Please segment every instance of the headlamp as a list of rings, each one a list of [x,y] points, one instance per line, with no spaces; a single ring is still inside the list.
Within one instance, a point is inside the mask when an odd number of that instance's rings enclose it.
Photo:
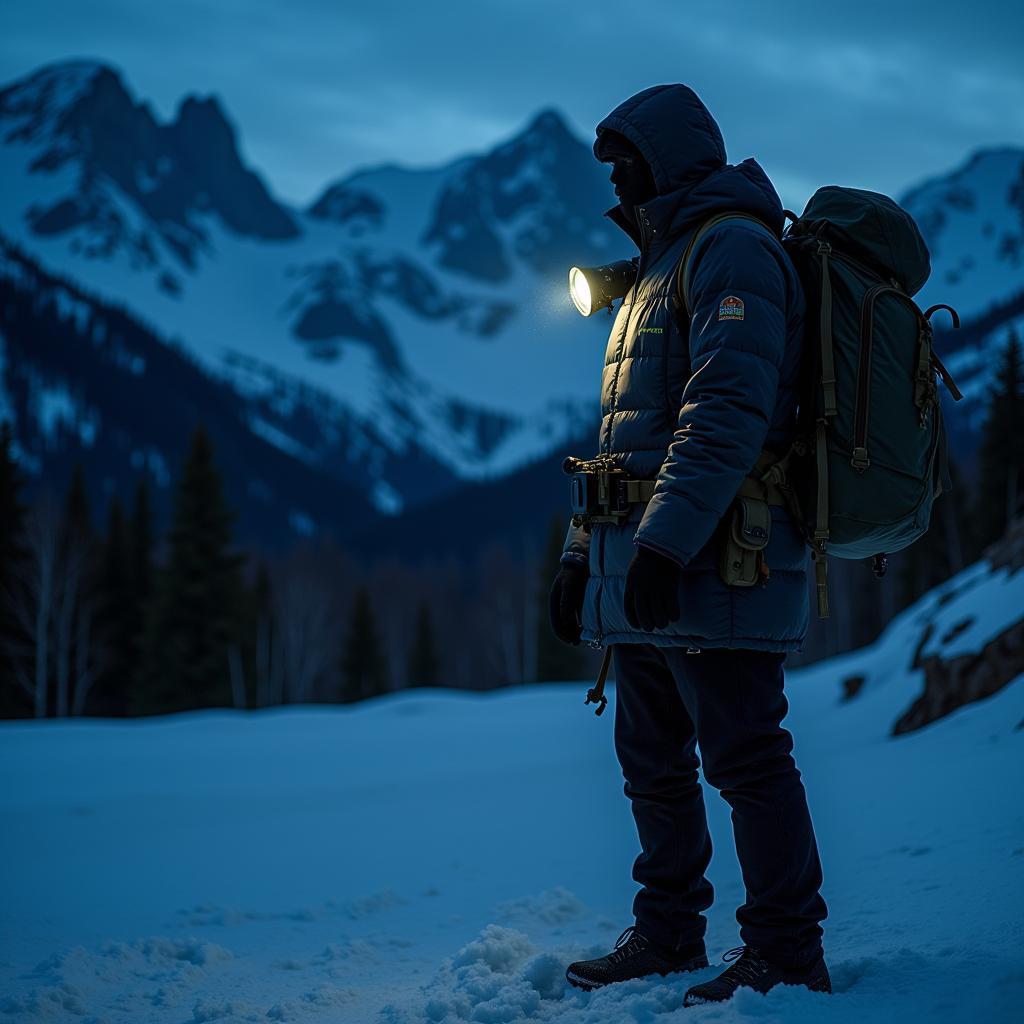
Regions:
[[[572,267],[569,272],[569,291],[574,304],[581,315],[589,316],[603,308],[608,308],[610,313],[612,302],[624,296],[636,280],[637,272],[637,260],[631,259],[618,261],[607,265],[588,268]]]

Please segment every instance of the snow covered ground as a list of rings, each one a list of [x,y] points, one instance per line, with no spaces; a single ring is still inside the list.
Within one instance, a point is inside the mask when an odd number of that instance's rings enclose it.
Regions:
[[[875,647],[790,675],[791,725],[820,841],[830,913],[825,937],[836,993],[831,997],[788,988],[763,997],[746,990],[728,1005],[682,1009],[683,991],[698,975],[630,983],[586,995],[565,986],[564,965],[580,955],[605,953],[629,919],[636,837],[613,752],[611,713],[598,720],[582,704],[585,686],[553,685],[476,696],[448,691],[407,693],[352,708],[287,709],[265,713],[212,712],[137,722],[6,723],[0,726],[0,813],[3,829],[0,893],[0,1022],[108,1022],[112,1024],[271,1021],[421,1024],[540,1022],[642,1024],[664,1020],[833,1022],[1020,1020],[1024,1003],[1024,678],[915,734],[891,740],[888,728],[920,689],[920,675],[906,670],[923,621],[952,622],[972,609],[1021,607],[1022,579],[975,568],[898,619]],[[743,897],[725,802],[710,793],[716,898],[707,939],[712,960],[738,942],[733,910]],[[839,680],[856,671],[868,679],[856,700],[839,703]]]

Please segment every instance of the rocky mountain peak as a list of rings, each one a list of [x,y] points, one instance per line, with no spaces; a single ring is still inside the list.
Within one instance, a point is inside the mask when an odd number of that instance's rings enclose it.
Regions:
[[[180,102],[175,119],[171,128],[182,142],[204,154],[204,158],[213,161],[225,154],[237,160],[236,134],[216,96],[199,97],[190,94]]]
[[[155,123],[147,107],[137,107],[116,70],[107,64],[90,60],[71,60],[44,67],[0,91],[0,123],[5,124],[4,141],[10,143],[37,144],[40,148],[34,167],[41,170],[55,170],[72,158],[89,158],[92,150],[110,135],[135,134],[140,118],[153,130]]]
[[[579,142],[563,114],[554,106],[539,109],[533,116],[522,133],[523,136],[538,136],[552,139],[556,141],[564,141]]]
[[[594,229],[602,227],[601,214],[611,201],[605,175],[593,158],[592,151],[571,132],[563,116],[554,108],[542,109],[518,134],[481,156],[465,163],[437,198],[432,221],[422,240],[435,248],[441,265],[489,282],[507,279],[514,260],[506,238],[511,235],[513,253],[541,273],[549,273],[594,249]]]
[[[99,61],[84,59],[72,59],[47,65],[29,74],[0,90],[0,118],[9,121],[22,120],[22,128],[30,121],[36,128],[54,120],[92,89],[94,80],[101,75],[117,77],[113,68]],[[14,141],[7,136],[6,141]]]
[[[32,174],[51,173],[69,165],[77,169],[77,187],[47,203],[36,202],[28,216],[36,234],[52,235],[80,229],[88,236],[87,249],[97,255],[108,255],[120,248],[130,250],[143,266],[160,263],[151,234],[160,235],[185,266],[194,267],[204,231],[190,214],[214,212],[235,232],[261,238],[289,238],[300,233],[289,211],[273,199],[257,175],[245,167],[238,152],[235,132],[216,97],[186,97],[171,124],[160,124],[149,105],[135,100],[115,67],[96,60],[71,60],[46,66],[0,91],[0,128],[5,142],[31,147],[26,169]],[[127,223],[112,190],[129,199],[141,216],[137,225]]]

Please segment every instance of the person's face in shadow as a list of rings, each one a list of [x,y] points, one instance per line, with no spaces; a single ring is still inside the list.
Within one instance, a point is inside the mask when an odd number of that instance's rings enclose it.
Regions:
[[[616,152],[611,159],[612,169],[609,177],[623,211],[634,220],[634,208],[640,206],[654,198],[658,194],[650,167],[637,150],[631,153]]]

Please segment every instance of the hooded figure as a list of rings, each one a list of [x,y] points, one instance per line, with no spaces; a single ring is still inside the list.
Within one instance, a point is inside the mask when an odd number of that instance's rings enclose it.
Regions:
[[[764,554],[771,575],[765,587],[738,588],[724,584],[718,574],[719,524],[762,450],[784,453],[795,435],[797,382],[802,348],[804,301],[797,275],[779,241],[783,223],[782,203],[765,173],[754,159],[728,165],[721,131],[697,95],[683,84],[649,88],[621,104],[598,125],[594,151],[599,160],[611,160],[625,138],[647,163],[657,195],[631,211],[620,204],[605,213],[639,246],[640,260],[637,282],[621,303],[609,337],[603,371],[599,452],[611,454],[630,476],[657,480],[654,497],[646,507],[638,506],[625,524],[594,524],[590,532],[570,526],[561,558],[590,570],[582,612],[582,639],[598,645],[637,642],[698,648],[727,647],[782,651],[801,650],[809,622],[805,544],[785,509],[772,507],[771,537]],[[624,603],[626,575],[638,545],[676,564],[678,617],[663,628],[643,628],[629,623]],[[710,215],[734,210],[758,217],[771,231],[748,220],[728,220],[711,230],[692,253],[690,268],[691,321],[681,324],[673,302],[674,274],[693,233]]]
[[[714,895],[705,874],[712,850],[697,773],[699,745],[704,778],[729,801],[746,896],[737,914],[743,946],[727,955],[733,966],[686,992],[685,1005],[729,998],[741,984],[765,992],[780,982],[831,991],[822,950],[822,873],[804,789],[791,753],[793,739],[781,724],[788,707],[783,691],[785,652],[801,649],[808,624],[806,550],[800,532],[783,507],[770,504],[770,537],[764,552],[769,574],[763,586],[733,586],[719,576],[719,550],[727,511],[763,451],[784,454],[796,434],[796,392],[803,340],[804,299],[796,273],[779,241],[784,217],[778,195],[755,160],[729,165],[719,128],[696,94],[683,84],[647,89],[620,105],[598,125],[594,155],[615,165],[611,178],[621,203],[606,213],[640,249],[637,278],[614,318],[603,367],[599,453],[623,467],[628,477],[656,481],[650,502],[633,504],[627,521],[569,528],[551,599],[552,625],[562,640],[610,646],[615,672],[615,744],[642,847],[633,869],[635,919],[607,956],[569,965],[569,983],[587,989],[633,978],[706,968],[705,916]],[[676,269],[700,225],[726,210],[755,216],[721,221],[701,236],[691,254],[689,282],[690,318],[674,302]]]

